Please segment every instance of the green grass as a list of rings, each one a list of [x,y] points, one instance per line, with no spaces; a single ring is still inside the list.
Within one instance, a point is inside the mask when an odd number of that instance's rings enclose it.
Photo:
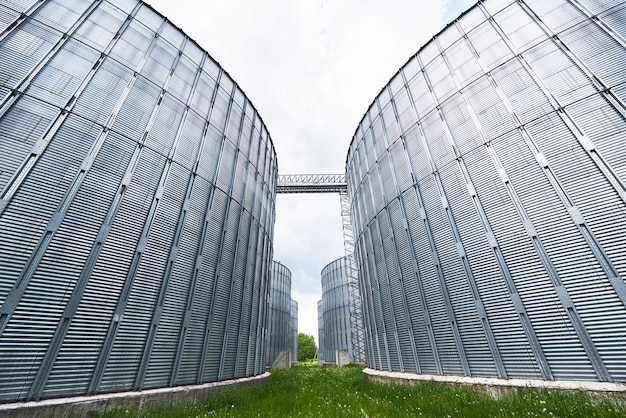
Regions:
[[[496,399],[485,393],[466,386],[450,386],[432,382],[422,382],[413,387],[377,384],[367,380],[358,366],[337,367],[298,366],[289,370],[273,370],[271,381],[268,385],[235,389],[227,389],[216,394],[204,403],[191,406],[174,406],[144,411],[140,416],[145,418],[164,417],[326,417],[475,417],[626,417],[626,409],[613,402],[590,398],[586,393],[578,391],[571,392],[539,390],[521,388],[513,395]],[[104,417],[127,417],[136,415],[120,411],[100,415]]]

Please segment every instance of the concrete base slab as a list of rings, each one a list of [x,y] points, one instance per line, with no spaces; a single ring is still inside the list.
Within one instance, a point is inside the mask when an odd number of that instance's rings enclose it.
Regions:
[[[276,358],[272,364],[271,369],[289,369],[291,366],[291,351],[289,350],[283,350],[278,354]]]
[[[150,406],[180,404],[194,404],[203,401],[219,390],[228,387],[236,387],[268,383],[271,373],[265,373],[261,375],[225,381],[168,388],[152,389],[136,392],[122,392],[89,396],[83,396],[16,403],[0,404],[0,417],[23,418],[77,417],[87,417],[110,410],[120,410],[131,413],[136,413]]]
[[[381,371],[367,368],[363,370],[369,380],[381,383],[413,385],[421,381],[434,381],[451,384],[472,385],[489,393],[496,398],[513,392],[518,388],[531,388],[555,390],[581,390],[590,394],[612,399],[622,404],[626,404],[626,384],[616,383],[585,381],[549,381],[526,379],[506,379],[457,376],[423,375],[408,373]]]
[[[341,367],[348,364],[352,363],[352,359],[348,351],[349,350],[341,349],[340,350],[336,350],[336,362],[337,366]]]

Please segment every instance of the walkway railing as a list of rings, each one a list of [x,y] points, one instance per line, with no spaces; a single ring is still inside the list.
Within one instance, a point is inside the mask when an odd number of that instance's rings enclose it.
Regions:
[[[346,179],[344,174],[289,174],[287,175],[278,175],[277,188],[277,193],[324,193],[341,192],[347,189]]]

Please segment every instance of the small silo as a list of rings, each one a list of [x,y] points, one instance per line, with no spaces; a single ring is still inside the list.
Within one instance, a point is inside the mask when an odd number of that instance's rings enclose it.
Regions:
[[[352,362],[354,358],[352,337],[353,329],[351,325],[350,308],[349,275],[349,269],[353,259],[349,257],[342,257],[332,262],[323,268],[321,274],[323,315],[323,334],[320,338],[323,342],[323,361],[327,363],[345,364],[347,362]]]
[[[292,300],[291,297],[291,273],[289,269],[279,262],[273,261],[270,281],[269,304],[268,333],[266,351],[266,365],[275,368],[286,368],[291,366],[291,360],[290,328]]]
[[[323,303],[323,299],[321,299],[317,302],[318,324],[318,350],[317,354],[318,362],[321,364],[325,362],[324,339],[324,327],[323,308],[324,304]]]
[[[298,302],[292,298],[291,302],[290,321],[290,327],[289,331],[290,341],[291,359],[292,363],[297,362],[298,360]]]

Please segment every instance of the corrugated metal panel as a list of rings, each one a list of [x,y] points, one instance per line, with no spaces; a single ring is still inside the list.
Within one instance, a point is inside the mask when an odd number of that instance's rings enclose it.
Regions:
[[[205,380],[217,380],[219,364],[219,356],[214,352],[221,349],[221,344],[218,348],[214,338],[212,344],[209,341],[209,336],[217,331],[218,326],[214,322],[214,313],[217,307],[215,302],[223,298],[218,287],[218,277],[219,259],[221,252],[223,237],[223,231],[226,218],[227,202],[228,198],[220,189],[215,189],[212,200],[211,211],[211,216],[208,227],[208,234],[206,243],[207,247],[203,259],[203,269],[205,269],[210,279],[209,304],[209,313],[206,319],[207,323],[204,332],[204,341],[203,354],[206,358],[201,374]]]
[[[417,232],[422,222],[414,188],[409,188],[402,196],[402,202],[407,218],[407,239],[410,244],[409,251],[411,251],[413,261],[412,266],[413,273],[406,278],[407,300],[411,314],[411,322],[416,343],[417,354],[420,364],[421,372],[434,374],[438,373],[438,355],[431,339],[432,329],[429,311],[425,298],[424,285],[419,267],[419,259],[424,256],[417,244],[416,239],[420,237]]]
[[[61,37],[62,33],[45,26],[38,22],[33,20],[28,20],[20,26],[18,31],[11,32],[4,38],[0,44],[0,79],[5,87],[10,88],[18,87],[43,58],[49,53],[53,46]]]
[[[176,384],[187,384],[199,382],[199,372],[201,365],[202,353],[206,331],[206,322],[209,312],[212,288],[212,284],[209,280],[209,276],[204,263],[204,258],[207,248],[207,242],[210,238],[207,234],[210,215],[209,206],[212,194],[212,187],[200,177],[196,177],[194,194],[197,194],[198,203],[197,207],[203,210],[199,213],[201,225],[197,230],[199,242],[194,261],[194,276],[187,302],[187,308],[184,321],[187,325],[186,333],[182,342],[178,347],[180,360]]]
[[[166,93],[161,100],[153,122],[148,133],[143,141],[144,145],[163,155],[168,155],[175,144],[176,136],[183,113],[183,104],[174,99]]]
[[[249,375],[246,369],[247,363],[246,359],[250,334],[251,306],[251,302],[253,274],[253,269],[250,263],[252,253],[250,241],[252,237],[256,243],[256,234],[251,237],[252,221],[249,211],[242,210],[241,217],[239,243],[239,255],[237,261],[236,269],[239,278],[238,282],[236,302],[233,312],[239,312],[239,315],[233,314],[230,326],[237,330],[229,336],[236,339],[236,346],[235,350],[236,356],[235,364],[233,370],[234,376],[240,377],[244,377]]]
[[[478,4],[430,41],[396,74],[376,98],[356,130],[347,158],[348,183],[355,206],[353,220],[365,305],[369,367],[402,371],[417,356],[420,373],[433,373],[552,379],[625,380],[617,346],[623,344],[626,298],[623,288],[623,236],[625,183],[622,133],[626,131],[621,85],[625,50],[617,18],[623,11],[623,5],[615,3],[547,1],[516,2],[490,0]],[[416,342],[402,335],[405,314],[399,308],[405,300]],[[401,205],[397,205],[394,180],[400,183]],[[394,114],[385,107],[391,94],[394,98]],[[401,127],[402,142],[396,142],[396,125]],[[377,147],[385,139],[390,148]],[[362,151],[371,157],[364,162]]]
[[[548,115],[544,119],[530,125],[529,130],[542,149],[571,199],[584,214],[586,222],[616,268],[623,274],[624,265],[621,261],[621,251],[618,243],[622,240],[620,231],[624,230],[625,220],[617,214],[623,213],[624,202],[619,200],[604,177],[570,131],[556,115]],[[587,250],[584,256],[580,255],[562,267],[567,269],[564,279],[571,296],[584,323],[602,355],[607,359],[607,367],[619,376],[621,368],[615,361],[617,353],[614,342],[620,340],[625,326],[623,316],[624,306],[615,293],[595,257]],[[598,308],[594,302],[598,297],[603,300],[602,316],[607,315],[602,321],[598,322]],[[579,242],[585,237],[575,228]],[[570,248],[563,256],[576,255]],[[586,249],[580,242],[578,252]],[[559,142],[553,142],[553,138],[559,138]]]
[[[538,22],[534,20],[522,10],[522,6],[513,2],[509,7],[499,12],[494,14],[495,10],[490,10],[496,23],[499,27],[506,35],[519,52],[523,52],[527,49],[542,42],[548,36],[542,31]],[[489,8],[488,3],[485,7]]]
[[[290,342],[291,355],[292,361],[297,362],[298,360],[298,303],[293,299],[291,300],[290,321],[289,330],[290,334],[289,338]]]
[[[32,252],[64,194],[64,187],[69,186],[72,176],[76,173],[87,151],[97,135],[93,129],[93,125],[73,118],[68,118],[58,131],[59,137],[65,139],[49,145],[50,154],[40,158],[31,170],[24,164],[16,175],[23,180],[2,215],[7,220],[0,225],[0,252],[6,257],[2,263],[4,272],[0,287],[3,301],[19,275],[29,254]],[[0,123],[3,129],[11,129],[15,140],[2,141],[7,147],[4,151],[7,156],[14,155],[16,165],[22,163],[28,154],[22,154],[23,149],[20,145],[24,139],[30,146],[43,135],[46,124],[28,130],[28,124],[21,125],[21,118],[13,119],[12,114],[28,117],[20,109],[14,108],[15,112],[11,112]],[[73,154],[60,163],[56,159],[58,153],[62,154],[68,149],[74,150]],[[77,143],[76,134],[84,135],[84,142]],[[45,112],[51,112],[48,107],[38,107]],[[32,111],[37,111],[36,107],[28,107]],[[13,174],[15,168],[7,173]]]
[[[566,278],[560,267],[575,269],[576,261],[589,256],[589,251],[579,235],[574,223],[556,223],[555,219],[562,219],[567,216],[567,209],[561,205],[538,164],[528,164],[533,158],[532,154],[519,136],[512,135],[494,143],[494,147],[502,157],[501,161],[514,187],[518,198],[531,222],[537,237],[542,241],[540,246],[534,245],[539,257],[549,257],[549,261],[567,288],[569,280],[577,280],[571,270]],[[555,315],[551,320],[545,312],[540,312],[543,300],[545,304],[553,303],[559,316],[561,309],[554,296],[539,296],[535,294],[541,286],[538,281],[529,282],[528,297],[526,307],[531,316],[536,308],[540,321],[533,322],[540,338],[545,338],[550,341],[542,344],[550,362],[551,350],[556,357],[561,350],[569,351],[567,370],[560,369],[557,361],[553,362],[552,371],[558,379],[594,379],[595,375],[572,327],[569,321],[564,321]],[[568,329],[572,334],[571,338],[564,337],[561,331],[555,333],[555,329]],[[526,284],[519,283],[520,295],[524,298]],[[579,277],[589,277],[584,268],[577,270]],[[534,192],[538,186],[544,191],[539,199]],[[546,283],[544,293],[548,295],[554,291]],[[527,259],[523,262],[527,271],[531,260]],[[515,253],[519,254],[520,242],[515,245]],[[550,347],[553,341],[558,341],[558,347]],[[567,252],[562,251],[565,242],[569,248]],[[539,330],[545,326],[545,334]],[[504,252],[506,245],[501,242]]]
[[[437,56],[432,62],[426,65],[425,72],[427,75],[427,81],[432,87],[432,91],[439,101],[444,101],[456,88],[454,81],[446,65],[442,56]],[[422,115],[421,111],[419,115]]]
[[[151,116],[153,109],[156,104],[161,92],[156,86],[140,76],[138,76],[117,115],[112,127],[112,129],[120,132],[139,143],[145,132]]]
[[[456,69],[456,70],[453,76],[462,84],[466,84],[482,75],[482,69],[472,50],[468,48],[465,40],[461,39],[455,43],[448,49],[444,51],[446,59],[448,60],[452,68]]]
[[[0,169],[2,173],[0,177],[0,187],[4,189],[2,195],[5,200],[8,192],[6,188],[12,178],[17,179],[20,174],[19,169],[31,155],[31,151],[38,140],[42,139],[52,124],[58,116],[58,110],[32,98],[25,97],[8,111],[0,121],[0,132],[4,139],[0,145],[0,152],[4,157],[0,163]],[[23,173],[27,174],[28,168],[25,164]]]
[[[33,18],[49,26],[57,28],[61,30],[66,31],[70,28],[81,14],[87,10],[91,2],[87,1],[73,0],[60,2],[60,1],[49,0],[33,14]]]
[[[624,82],[623,71],[623,63],[626,62],[626,52],[622,44],[617,41],[593,22],[585,22],[560,34],[559,37],[565,44],[590,71],[603,82],[607,85],[615,85]]]
[[[411,277],[411,266],[410,262],[411,258],[404,226],[406,221],[402,213],[399,200],[395,199],[390,204],[388,208],[390,227],[394,237],[386,243],[387,251],[386,257],[388,272],[394,272],[390,275],[396,283],[393,289],[392,298],[397,302],[393,305],[396,309],[396,318],[400,318],[397,323],[398,335],[400,342],[401,357],[404,371],[409,372],[416,372],[419,366],[414,348],[415,342],[409,312],[409,308],[406,298],[407,291],[405,281],[405,277]]]
[[[383,239],[387,236],[386,220],[381,229],[381,220],[382,214],[378,214],[374,219],[370,228],[373,245],[370,257],[374,255],[373,270],[377,277],[380,302],[380,307],[382,315],[379,319],[385,323],[383,337],[387,343],[386,352],[389,370],[398,370],[400,366],[399,342],[397,340],[396,318],[394,312],[394,304],[392,299],[389,278],[387,274],[383,249]]]
[[[15,23],[21,15],[21,10],[18,9],[15,4],[4,5],[0,6],[0,33],[5,31],[8,27]]]
[[[580,4],[581,3],[588,8],[593,13],[599,13],[611,8],[622,3],[620,0],[580,0]]]
[[[169,81],[170,72],[178,55],[177,49],[163,39],[159,38],[152,45],[142,69],[142,73],[158,86],[163,86],[167,79]]]
[[[131,68],[135,68],[141,63],[143,58],[151,44],[155,34],[136,20],[133,20],[128,27],[123,33],[110,52],[111,57],[115,58],[126,65]]]
[[[118,29],[122,27],[127,15],[118,9],[105,2],[103,2],[93,11],[75,32],[74,37],[82,42],[99,50],[105,49],[116,34]]]
[[[37,98],[55,106],[64,107],[77,88],[94,64],[99,56],[96,51],[83,45],[76,41],[70,40],[38,74],[29,85],[26,94]]]
[[[494,79],[502,90],[513,108],[521,123],[527,123],[537,118],[553,111],[552,105],[541,89],[535,82],[532,77],[518,60],[512,60],[491,72]],[[579,84],[580,87],[588,90],[588,86],[583,86]],[[569,93],[576,92],[576,90],[569,89]]]
[[[323,333],[320,337],[320,345],[323,349],[322,361],[329,363],[336,363],[336,350],[346,350],[350,356],[354,358],[352,343],[352,328],[350,320],[350,299],[348,289],[349,282],[347,258],[343,257],[332,262],[323,268],[321,273],[322,287],[322,299],[320,304],[322,311],[321,318]]]
[[[131,81],[132,71],[109,58],[105,58],[81,94],[77,99],[73,108],[73,112],[99,124],[105,125],[111,116],[128,83]],[[102,101],[102,95],[106,95],[111,100]]]
[[[582,132],[591,142],[590,146],[595,147],[602,157],[609,165],[615,174],[622,182],[626,182],[626,154],[624,150],[620,145],[623,141],[626,134],[624,130],[626,123],[619,109],[615,109],[606,98],[596,95],[566,108],[572,117]]]
[[[616,6],[611,9],[607,8],[606,10],[598,14],[601,20],[607,24],[611,29],[619,34],[622,38],[626,38],[626,5],[618,3]]]
[[[145,343],[151,324],[152,316],[158,293],[159,287],[166,265],[167,256],[173,233],[172,228],[166,221],[166,214],[160,211],[159,205],[155,202],[156,213],[147,219],[151,227],[148,232],[147,240],[136,270],[128,298],[125,302],[124,312],[103,378],[102,388],[106,390],[116,390],[109,385],[119,385],[122,381],[129,389],[134,388],[135,379],[142,356]],[[155,281],[154,277],[161,278]]]
[[[153,324],[157,321],[156,330],[151,330],[152,334],[148,343],[152,345],[143,387],[161,387],[170,384],[172,369],[178,342],[178,336],[186,309],[187,295],[186,290],[191,286],[192,269],[196,252],[193,244],[198,237],[194,237],[196,229],[184,230],[190,215],[184,208],[181,212],[181,203],[190,204],[184,200],[186,198],[190,172],[177,165],[172,165],[169,172],[163,199],[160,203],[160,208],[167,208],[167,212],[163,211],[163,222],[156,218],[154,227],[171,231],[171,248],[168,244],[170,240],[163,237],[160,244],[170,251],[167,266],[162,277],[155,311],[152,318]],[[186,243],[191,248],[185,248]],[[191,239],[192,243],[186,241]]]
[[[527,51],[524,56],[527,61],[553,95],[561,104],[566,105],[585,97],[595,93],[596,90],[584,73],[569,60],[567,56],[557,45],[550,43],[544,43]]]
[[[106,223],[106,217],[116,210],[118,189],[127,167],[130,162],[135,146],[125,139],[109,135],[102,146],[94,163],[68,211],[62,224],[51,243],[48,252],[56,260],[49,268],[49,274],[53,277],[57,275],[60,268],[57,264],[61,263],[73,269],[74,273],[65,277],[72,278],[73,286],[65,286],[65,294],[60,305],[65,308],[64,315],[72,315],[71,333],[58,327],[55,333],[63,335],[63,343],[56,347],[52,344],[47,350],[54,364],[41,396],[50,397],[74,394],[78,389],[82,392],[87,390],[90,380],[92,368],[95,364],[107,325],[99,311],[105,307],[110,311],[114,308],[113,300],[93,293],[95,283],[87,290],[87,284],[79,285],[76,280],[90,280],[93,273],[95,260],[87,263],[84,258],[77,259],[81,253],[91,252],[90,257],[95,257],[100,246],[99,239],[102,235],[100,225]],[[74,298],[78,298],[85,308],[79,313],[72,305]],[[84,218],[96,221],[92,224],[85,225]],[[75,358],[80,358],[84,361],[78,364]],[[112,167],[111,161],[117,161],[117,165]],[[42,278],[45,272],[42,264]],[[99,305],[99,309],[94,309],[94,305]],[[97,289],[102,290],[101,282]],[[67,254],[73,254],[69,260]],[[57,354],[51,350],[60,350]]]
[[[489,22],[484,22],[485,17],[476,7],[470,14],[464,16],[475,17],[481,16],[479,20],[481,24],[471,30],[467,27],[467,37],[475,49],[478,55],[488,70],[492,69],[509,60],[513,55],[512,51],[508,48],[504,40],[497,33]],[[459,22],[463,27],[464,18]],[[455,72],[458,71],[455,67]]]
[[[242,117],[228,120],[229,94],[214,95],[214,86],[222,71],[208,56],[160,15],[136,2],[116,3],[77,1],[72,2],[6,3],[0,7],[0,25],[16,23],[9,32],[0,34],[0,78],[2,155],[0,174],[0,264],[4,272],[0,292],[4,302],[0,316],[0,391],[5,401],[33,399],[218,380],[209,350],[215,345],[228,362],[220,377],[235,377],[234,363],[246,365],[238,375],[262,374],[264,365],[250,366],[260,354],[249,347],[250,335],[265,327],[265,310],[259,300],[268,293],[262,282],[270,259],[274,205],[272,190],[262,186],[277,174],[272,144],[266,134],[245,137],[248,143],[239,154],[227,143],[230,157],[223,158],[223,135],[227,129],[238,140]],[[264,206],[255,219],[243,210],[244,186],[237,185],[235,200],[230,205],[233,176],[245,177],[250,160],[258,164],[259,155],[268,156],[259,176],[249,176],[248,191],[254,191]],[[232,309],[229,324],[241,324],[250,333],[224,341],[225,324],[221,309],[225,297]],[[243,94],[227,76],[221,82],[240,106],[247,103]],[[246,120],[257,121],[254,132],[265,130],[252,107],[246,107]],[[220,162],[222,191],[212,196],[215,174]],[[243,299],[258,307],[240,318]],[[23,90],[9,98],[9,92],[19,86]],[[206,72],[195,73],[201,64]],[[217,100],[214,113],[208,111]]]
[[[449,302],[445,293],[443,272],[441,268],[441,259],[433,233],[441,227],[440,220],[437,216],[436,210],[441,204],[441,198],[438,192],[433,177],[423,179],[419,184],[419,191],[418,200],[424,215],[420,231],[423,235],[419,241],[422,247],[417,253],[423,254],[418,262],[422,275],[422,279],[431,321],[443,372],[453,374],[463,374],[461,363],[462,347],[458,347],[455,340],[454,329],[455,323],[454,318],[450,316],[450,309]]]
[[[221,275],[229,281],[229,286],[228,291],[223,293],[223,300],[227,303],[227,307],[223,320],[223,325],[224,333],[222,351],[222,363],[220,366],[220,379],[232,379],[235,375],[235,366],[237,351],[237,339],[236,324],[231,323],[233,315],[232,312],[240,313],[240,308],[237,310],[237,301],[241,299],[242,283],[240,272],[236,270],[238,263],[235,258],[243,255],[237,250],[239,249],[238,240],[241,236],[240,226],[241,214],[241,207],[235,201],[231,201],[229,217],[228,216],[227,232],[225,238],[225,251],[228,256],[222,259],[222,271]]]
[[[533,0],[525,2],[533,9],[533,11],[541,16],[541,20],[553,30],[558,33],[585,20],[586,18],[576,7],[565,0],[559,0],[539,1]]]
[[[266,352],[266,364],[271,366],[274,361],[281,352],[290,349],[289,338],[289,328],[291,304],[291,273],[287,267],[273,260],[272,265],[272,276],[270,280],[269,309],[268,338]]]

